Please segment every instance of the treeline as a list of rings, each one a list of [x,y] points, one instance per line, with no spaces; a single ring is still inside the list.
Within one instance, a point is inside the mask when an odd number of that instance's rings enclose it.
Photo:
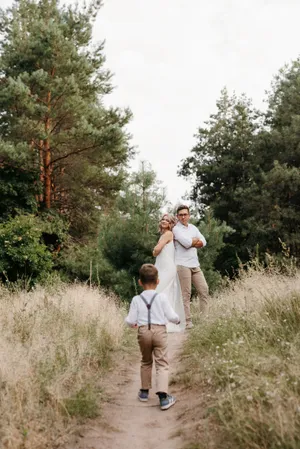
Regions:
[[[133,153],[126,128],[131,116],[131,111],[105,107],[103,98],[112,91],[111,73],[106,69],[102,43],[92,45],[92,28],[102,2],[91,2],[89,6],[60,6],[58,0],[24,0],[13,4],[12,8],[1,11],[0,28],[1,33],[0,50],[0,212],[0,270],[2,277],[11,282],[24,277],[35,279],[43,278],[53,266],[59,267],[62,248],[68,248],[75,242],[80,245],[99,234],[99,210],[105,214],[111,207],[127,176],[126,166]]]
[[[134,155],[127,126],[131,118],[131,110],[106,107],[104,99],[112,90],[111,72],[105,67],[104,43],[93,44],[92,29],[102,2],[92,2],[87,6],[60,6],[57,0],[24,0],[15,2],[11,8],[1,11],[0,24],[0,273],[3,282],[28,284],[53,280],[57,275],[66,280],[78,279],[112,289],[123,298],[130,298],[135,291],[138,269],[142,262],[153,262],[152,249],[158,239],[158,222],[161,210],[169,208],[164,191],[148,163],[144,162],[136,173],[129,173],[128,164]],[[199,226],[210,244],[200,252],[201,263],[211,288],[216,288],[222,279],[219,272],[231,275],[240,263],[248,261],[257,247],[261,254],[281,252],[282,241],[296,258],[299,252],[299,200],[300,120],[297,112],[300,107],[300,81],[299,60],[281,71],[274,84],[266,114],[256,111],[246,97],[230,97],[225,90],[217,104],[217,112],[199,132],[197,144],[180,169],[181,176],[193,176],[194,182],[191,198],[198,213]]]
[[[255,256],[267,264],[273,258],[299,258],[300,254],[300,74],[300,58],[281,69],[274,80],[267,99],[267,107],[265,112],[257,110],[253,107],[252,101],[245,96],[231,95],[224,89],[217,103],[217,112],[211,115],[205,126],[199,128],[196,136],[197,141],[189,157],[184,160],[180,168],[180,174],[185,177],[192,176],[193,186],[190,197],[201,214],[208,208],[218,220],[225,221],[233,231],[225,237],[224,246],[216,259],[215,267],[223,273],[233,274],[241,262],[245,263]]]
[[[128,174],[127,165],[134,153],[126,127],[131,117],[131,111],[104,107],[104,97],[112,91],[111,74],[105,66],[103,43],[92,45],[92,28],[100,7],[100,2],[93,2],[81,9],[77,6],[60,6],[58,0],[22,0],[1,13],[0,28],[0,209],[0,274],[3,281],[9,284],[17,282],[29,285],[50,280],[57,274],[65,280],[79,279],[110,288],[124,298],[130,298],[135,291],[138,269],[143,262],[153,262],[152,251],[158,237],[158,221],[163,207],[167,207],[164,191],[148,163],[142,163],[139,172]],[[210,258],[206,256],[212,282],[216,276]]]

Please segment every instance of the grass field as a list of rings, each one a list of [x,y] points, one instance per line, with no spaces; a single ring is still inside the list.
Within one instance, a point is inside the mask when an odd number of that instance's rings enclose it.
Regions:
[[[13,294],[4,289],[0,289],[0,330],[0,447],[12,449],[38,449],[54,448],[60,445],[75,425],[82,419],[96,416],[99,412],[99,405],[101,397],[101,377],[110,364],[111,354],[120,348],[124,330],[124,312],[115,299],[95,290],[79,285],[62,287],[54,294],[41,289],[28,293],[21,292]]]
[[[268,274],[258,270],[251,270],[248,274],[211,300],[209,316],[204,319],[197,311],[197,303],[194,307],[194,317],[195,327],[189,335],[183,351],[183,366],[177,382],[191,390],[197,399],[194,406],[189,409],[186,419],[195,425],[189,427],[187,437],[190,442],[187,447],[194,449],[300,449],[300,272],[292,277]]]

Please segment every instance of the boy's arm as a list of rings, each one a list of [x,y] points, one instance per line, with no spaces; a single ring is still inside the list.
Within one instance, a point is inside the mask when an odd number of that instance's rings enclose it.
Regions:
[[[125,317],[125,321],[129,326],[133,327],[136,327],[137,323],[138,313],[137,303],[134,297],[132,301],[132,303],[131,301],[129,312],[126,318]]]
[[[182,246],[188,249],[188,248],[192,247],[193,243],[193,239],[183,234],[183,233],[176,225],[173,229],[174,239],[179,242]]]
[[[167,298],[168,297],[164,297],[163,300],[163,307],[165,315],[168,320],[169,321],[175,324],[179,324],[180,322],[179,316],[177,314],[172,307],[170,303]]]

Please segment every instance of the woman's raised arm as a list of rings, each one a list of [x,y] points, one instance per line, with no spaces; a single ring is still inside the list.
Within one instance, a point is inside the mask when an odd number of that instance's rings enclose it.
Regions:
[[[160,238],[156,246],[154,247],[153,252],[153,256],[156,257],[158,256],[166,244],[172,241],[173,239],[173,233],[170,231],[166,231]]]

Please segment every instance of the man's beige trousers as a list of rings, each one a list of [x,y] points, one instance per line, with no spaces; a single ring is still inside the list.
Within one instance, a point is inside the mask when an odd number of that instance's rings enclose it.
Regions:
[[[208,298],[209,294],[208,290],[208,286],[202,271],[199,267],[194,268],[190,268],[179,265],[178,264],[177,269],[183,298],[185,314],[187,323],[191,322],[190,304],[191,292],[192,283],[197,291],[199,297],[200,303],[200,308],[201,312],[206,313],[208,306]]]
[[[141,389],[149,389],[153,386],[151,382],[152,376],[153,355],[154,356],[156,371],[156,392],[161,392],[168,393],[168,383],[169,367],[167,353],[167,335],[166,326],[151,324],[151,328],[149,331],[148,325],[139,327],[138,332],[138,341],[142,355],[141,366]]]

